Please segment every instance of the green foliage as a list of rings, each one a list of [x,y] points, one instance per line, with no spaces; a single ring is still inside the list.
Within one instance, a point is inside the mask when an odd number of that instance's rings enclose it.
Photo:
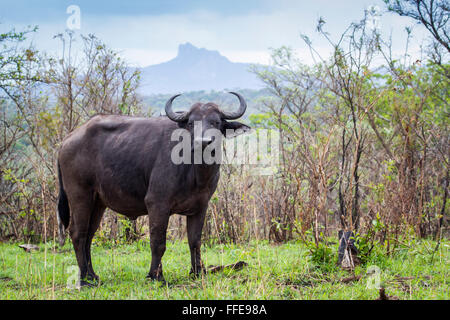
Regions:
[[[326,271],[331,271],[336,269],[336,255],[333,249],[329,246],[323,242],[320,242],[316,245],[309,244],[308,248],[309,248],[311,260],[316,267],[321,270]]]
[[[312,230],[307,230],[303,237],[302,242],[308,250],[308,256],[314,267],[324,272],[330,272],[337,269],[337,254],[336,249],[331,246],[329,241],[327,241],[322,233],[320,235],[321,240],[317,242],[314,238]]]
[[[386,227],[381,220],[379,213],[377,213],[375,219],[371,220],[371,225],[367,228],[367,232],[364,234],[357,232],[354,238],[356,247],[358,251],[357,257],[362,265],[366,265],[371,259],[374,252],[374,248],[378,248],[381,249],[381,244],[377,240],[375,236],[381,232],[386,232]]]
[[[36,51],[31,48],[22,48],[21,46],[27,38],[28,34],[36,32],[38,28],[37,26],[33,28],[29,27],[23,31],[18,32],[14,29],[0,34],[0,91],[8,92],[8,94],[14,94],[11,87],[12,85],[12,80],[20,81],[25,80],[30,80],[29,76],[24,74],[24,64],[36,61]],[[38,80],[38,76],[32,74],[31,80]]]

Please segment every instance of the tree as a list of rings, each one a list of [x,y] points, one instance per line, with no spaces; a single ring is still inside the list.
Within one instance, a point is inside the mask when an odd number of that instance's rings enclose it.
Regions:
[[[431,57],[434,62],[443,67],[446,72],[446,76],[450,78],[449,67],[444,65],[448,62],[448,56],[450,53],[450,45],[449,28],[448,24],[450,11],[450,6],[448,0],[384,0],[387,6],[389,11],[399,14],[401,16],[409,17],[413,19],[418,23],[424,26],[430,33],[434,40],[432,41],[430,51]]]

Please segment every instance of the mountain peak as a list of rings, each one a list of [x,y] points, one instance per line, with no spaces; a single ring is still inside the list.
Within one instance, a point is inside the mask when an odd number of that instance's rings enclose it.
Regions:
[[[250,64],[242,63],[234,63],[230,61],[216,50],[210,50],[203,48],[199,48],[188,42],[178,45],[178,53],[176,57],[166,62],[159,64],[146,67],[142,71],[142,80],[141,91],[146,94],[153,93],[170,93],[184,91],[215,90],[219,90],[239,88],[262,88],[262,83],[253,73],[249,72]]]
[[[198,48],[193,45],[189,42],[185,42],[187,43],[181,44],[178,47],[178,55],[182,55],[187,54],[194,51],[199,50]]]
[[[224,59],[228,61],[228,59],[220,54],[218,51],[214,50],[210,50],[203,48],[199,48],[193,45],[189,42],[187,42],[183,44],[179,44],[177,58],[198,59],[203,59],[207,57],[212,58],[220,59]]]

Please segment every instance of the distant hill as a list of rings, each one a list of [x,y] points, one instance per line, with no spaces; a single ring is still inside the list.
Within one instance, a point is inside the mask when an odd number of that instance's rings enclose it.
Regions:
[[[142,69],[141,78],[141,85],[139,90],[142,95],[176,93],[191,91],[211,90],[220,91],[226,89],[260,89],[264,87],[262,83],[254,74],[249,71],[251,64],[247,63],[236,63],[229,61],[226,57],[222,56],[219,52],[196,47],[189,43],[179,45],[177,56],[172,60],[159,64],[149,66]]]

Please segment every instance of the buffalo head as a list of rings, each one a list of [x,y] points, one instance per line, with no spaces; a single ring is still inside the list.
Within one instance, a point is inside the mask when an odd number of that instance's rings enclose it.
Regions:
[[[218,105],[210,102],[205,104],[199,103],[192,105],[189,111],[183,112],[174,112],[172,109],[172,103],[180,94],[171,97],[167,102],[165,108],[165,112],[169,119],[178,123],[179,127],[188,130],[192,138],[192,149],[195,146],[200,146],[204,148],[213,142],[219,136],[213,132],[217,132],[226,137],[233,137],[250,130],[250,127],[239,122],[227,120],[234,120],[242,117],[246,110],[247,105],[243,97],[239,94],[235,92],[229,92],[238,98],[240,104],[238,110],[233,112],[226,112],[221,110]]]

